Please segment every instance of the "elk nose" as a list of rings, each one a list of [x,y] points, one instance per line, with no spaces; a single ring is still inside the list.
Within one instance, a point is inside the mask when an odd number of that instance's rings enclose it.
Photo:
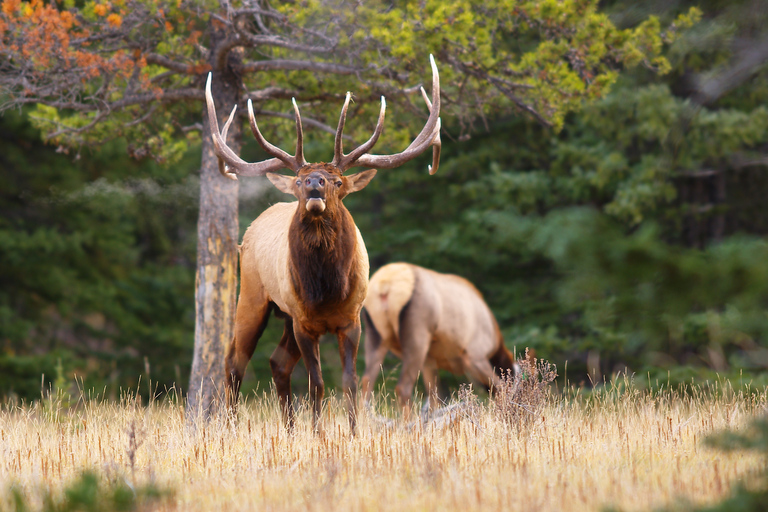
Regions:
[[[307,188],[314,189],[318,189],[322,190],[325,184],[325,180],[323,177],[311,176],[306,178],[305,185],[306,183]]]

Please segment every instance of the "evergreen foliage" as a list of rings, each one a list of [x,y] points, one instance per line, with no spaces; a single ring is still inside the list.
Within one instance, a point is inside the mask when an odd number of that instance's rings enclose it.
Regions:
[[[17,114],[0,117],[0,158],[4,169],[0,191],[0,369],[0,387],[3,395],[18,395],[29,400],[40,396],[42,373],[46,390],[54,380],[57,360],[61,360],[70,381],[74,371],[89,386],[112,384],[112,390],[135,385],[139,374],[145,372],[145,357],[153,379],[169,386],[189,368],[189,333],[193,325],[191,296],[193,281],[196,186],[180,169],[165,169],[151,163],[137,164],[124,158],[124,148],[117,144],[106,145],[97,152],[74,156],[58,154],[49,146],[44,146],[30,124]]]

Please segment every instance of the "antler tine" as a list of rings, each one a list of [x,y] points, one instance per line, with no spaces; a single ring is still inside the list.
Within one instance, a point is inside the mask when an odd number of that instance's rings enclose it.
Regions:
[[[257,141],[266,152],[271,155],[284,162],[285,166],[297,173],[300,167],[298,157],[292,157],[286,152],[267,141],[261,133],[258,127],[253,110],[252,101],[249,99],[247,103],[250,127]],[[300,121],[297,121],[297,132],[300,131]],[[301,159],[303,161],[303,155]]]
[[[295,114],[297,137],[296,150],[294,159],[297,166],[297,170],[307,164],[303,152],[303,133],[301,117],[295,98],[292,98],[292,102]]]
[[[238,175],[251,176],[263,175],[283,168],[285,164],[280,160],[275,158],[255,163],[249,163],[242,160],[226,143],[226,137],[230,126],[234,119],[237,105],[235,105],[221,133],[220,132],[211,89],[212,74],[209,73],[206,83],[205,94],[208,117],[214,150],[219,159],[219,171],[228,178],[236,180]]]
[[[431,113],[432,107],[432,103],[429,98],[423,86],[420,86],[420,91],[422,95],[422,97],[427,105],[427,106]]]
[[[430,175],[434,175],[438,171],[439,166],[441,151],[442,144],[440,136],[441,122],[440,118],[438,118],[438,122],[434,133],[434,137],[431,144],[433,149],[433,160],[431,165],[428,165],[428,171]]]
[[[226,141],[228,133],[229,128],[234,118],[237,109],[237,105],[235,104],[221,132],[221,138]],[[234,174],[228,171],[228,167],[221,158],[218,159],[219,169],[220,173],[224,176],[232,180],[237,181],[237,176]]]
[[[428,166],[428,171],[430,175],[434,175],[438,170],[442,144],[440,136],[441,121],[439,117],[432,144],[433,148],[433,164]],[[431,113],[432,104],[424,88],[420,87],[421,94]]]
[[[348,108],[351,97],[349,90],[346,94],[345,102],[342,109],[335,137],[334,156],[332,164],[338,167],[342,161],[343,155],[343,132]]]
[[[351,152],[347,155],[342,155],[341,161],[338,166],[343,171],[350,167],[358,158],[368,152],[375,145],[383,131],[386,108],[386,101],[384,96],[381,96],[381,106],[376,128],[375,129],[373,134],[369,140]]]
[[[439,74],[433,56],[430,54],[430,62],[432,70],[432,105],[426,97],[430,113],[428,120],[419,134],[403,152],[393,155],[380,155],[362,154],[353,161],[348,162],[345,169],[355,166],[367,166],[382,169],[394,168],[399,166],[419,155],[431,145],[434,146],[433,153],[433,163],[430,167],[430,173],[436,172],[439,162],[441,143],[439,132],[441,124],[439,116],[440,106],[440,95]]]

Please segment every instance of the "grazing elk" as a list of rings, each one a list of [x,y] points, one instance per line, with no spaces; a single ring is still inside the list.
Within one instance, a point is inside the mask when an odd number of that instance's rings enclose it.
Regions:
[[[294,99],[297,138],[296,153],[293,157],[265,140],[257,126],[250,99],[247,104],[251,129],[258,142],[272,158],[258,163],[248,163],[240,159],[226,144],[226,135],[235,113],[236,105],[220,134],[210,89],[210,75],[206,88],[207,109],[216,153],[220,159],[220,171],[227,177],[265,175],[281,191],[295,196],[299,201],[273,205],[262,213],[247,229],[240,247],[240,293],[236,311],[234,336],[226,356],[227,394],[230,407],[236,406],[244,371],[266,326],[270,312],[285,320],[283,336],[269,360],[285,423],[290,430],[295,423],[290,378],[296,363],[303,357],[309,377],[314,429],[318,427],[324,389],[319,356],[319,337],[326,332],[336,333],[342,363],[343,383],[351,431],[355,432],[357,380],[355,366],[361,330],[360,314],[367,291],[369,264],[365,245],[351,215],[341,201],[344,197],[365,187],[379,170],[398,167],[433,146],[432,174],[438,169],[440,150],[440,91],[437,67],[430,55],[432,71],[432,105],[422,87],[422,94],[430,111],[425,127],[405,151],[394,155],[376,155],[368,154],[383,131],[386,104],[383,96],[377,125],[371,139],[347,154],[342,151],[342,137],[350,96],[347,92],[335,137],[334,159],[329,163],[306,163],[303,154],[303,134],[299,111]],[[344,177],[344,171],[359,166],[374,168]],[[291,169],[295,177],[273,173],[282,168]]]
[[[363,396],[368,400],[386,354],[389,350],[402,359],[402,370],[395,390],[402,406],[409,403],[419,372],[421,372],[429,396],[436,395],[437,369],[444,369],[456,374],[466,374],[488,387],[499,384],[499,375],[515,368],[514,355],[505,347],[500,330],[493,314],[480,293],[470,282],[459,276],[440,273],[408,263],[394,263],[383,266],[371,278],[363,314],[366,327],[365,348],[366,369],[362,382]]]

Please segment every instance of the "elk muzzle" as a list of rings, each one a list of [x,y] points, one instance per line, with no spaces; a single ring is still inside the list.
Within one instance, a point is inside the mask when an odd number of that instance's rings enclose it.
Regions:
[[[321,175],[314,173],[305,178],[306,202],[305,206],[307,211],[314,214],[319,214],[323,213],[326,207],[326,192],[327,180]]]

